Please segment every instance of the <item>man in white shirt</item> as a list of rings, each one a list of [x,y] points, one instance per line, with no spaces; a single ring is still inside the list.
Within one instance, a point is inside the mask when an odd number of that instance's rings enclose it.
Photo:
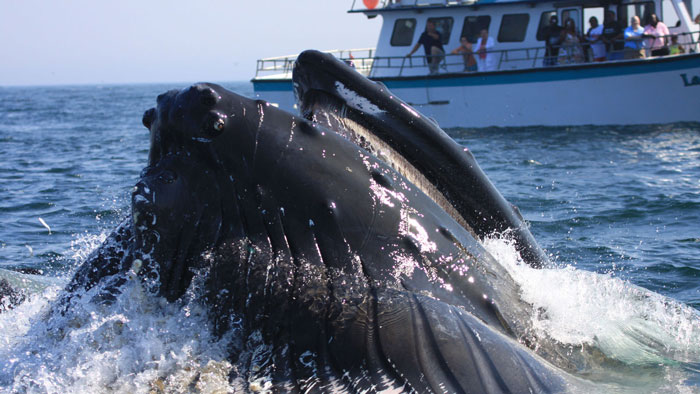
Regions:
[[[480,36],[476,43],[473,47],[475,56],[477,61],[478,71],[492,71],[496,69],[494,53],[491,52],[495,44],[493,38],[489,37],[487,29],[481,29]]]

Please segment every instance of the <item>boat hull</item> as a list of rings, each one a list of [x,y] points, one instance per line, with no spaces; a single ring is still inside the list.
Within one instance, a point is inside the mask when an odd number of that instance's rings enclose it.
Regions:
[[[687,122],[700,122],[700,53],[691,55],[555,67],[480,73],[452,73],[428,76],[372,78],[383,83],[395,94],[418,109],[424,114],[437,120],[442,127],[472,127],[509,126],[624,125]],[[261,79],[253,81],[255,94],[288,110],[295,110],[291,79]]]

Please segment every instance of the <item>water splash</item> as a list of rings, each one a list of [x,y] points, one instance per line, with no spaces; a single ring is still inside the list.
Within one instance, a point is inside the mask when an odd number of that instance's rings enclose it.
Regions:
[[[266,365],[269,351],[258,337],[243,338],[235,325],[222,339],[213,335],[207,307],[201,300],[202,288],[207,276],[206,269],[196,274],[191,287],[180,301],[171,304],[145,290],[139,280],[132,280],[122,287],[111,304],[95,303],[93,298],[108,285],[96,287],[73,299],[67,313],[58,313],[56,304],[65,282],[51,285],[31,295],[29,300],[0,317],[0,390],[24,392],[139,392],[234,391],[241,388],[265,391],[269,388],[269,378],[264,370],[256,371],[257,365]],[[520,285],[522,298],[533,307],[530,324],[542,347],[555,344],[572,352],[594,354],[586,368],[577,375],[596,383],[594,388],[602,392],[620,392],[653,391],[692,392],[697,389],[700,354],[700,317],[695,310],[676,301],[621,280],[610,274],[602,275],[565,266],[559,268],[533,269],[523,264],[511,241],[498,238],[484,240],[485,247]],[[83,260],[93,248],[104,240],[105,234],[79,237],[72,246],[75,260]],[[230,361],[232,349],[251,363]],[[249,367],[251,374],[247,380],[241,378]]]
[[[697,370],[700,365],[700,314],[694,309],[675,300],[650,291],[615,277],[611,274],[601,274],[580,270],[570,265],[541,269],[533,269],[523,263],[512,242],[501,238],[484,239],[485,248],[503,265],[520,287],[522,299],[533,306],[533,312],[530,323],[536,337],[542,338],[542,342],[534,346],[549,346],[553,343],[566,350],[571,357],[573,352],[588,353],[586,369],[578,371],[580,375],[595,381],[617,380],[623,372],[636,371],[627,378],[640,378],[639,374],[645,375],[642,380],[656,381],[658,390],[668,383],[674,392],[684,387],[681,383],[686,380],[698,386]],[[620,375],[616,376],[611,367],[619,369]]]
[[[32,296],[30,300],[7,313],[0,315],[0,330],[3,334],[0,347],[0,387],[12,392],[179,392],[196,391],[201,392],[230,391],[229,378],[233,366],[228,360],[228,352],[235,341],[236,333],[235,329],[222,338],[214,337],[206,306],[201,303],[193,286],[180,302],[171,304],[145,291],[137,279],[125,285],[112,304],[92,303],[93,296],[102,289],[95,288],[71,300],[69,309],[64,314],[56,310],[56,300],[63,286],[54,286]]]

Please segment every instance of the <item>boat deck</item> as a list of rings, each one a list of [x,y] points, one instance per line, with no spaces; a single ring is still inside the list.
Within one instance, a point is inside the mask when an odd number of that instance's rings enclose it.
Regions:
[[[402,56],[374,56],[375,48],[360,48],[358,49],[334,50],[326,51],[349,64],[366,77],[373,78],[388,78],[425,76],[429,74],[426,56],[414,55],[410,57]],[[496,58],[491,69],[471,72],[522,70],[588,64],[595,64],[589,61],[577,62],[573,59],[561,54],[557,59],[556,65],[550,66],[545,66],[545,46],[536,47],[489,51],[489,56]],[[293,66],[297,55],[287,55],[258,60],[254,81],[291,79]],[[440,65],[438,74],[466,73],[462,54],[446,54]],[[672,56],[684,56],[695,53],[699,53],[698,33],[678,34],[680,45],[686,53]],[[589,48],[584,45],[585,51],[589,53]],[[588,53],[586,58],[591,59],[592,55]],[[565,49],[563,45],[561,53],[565,53]],[[644,59],[655,59],[650,56]],[[604,62],[616,62],[621,60]]]

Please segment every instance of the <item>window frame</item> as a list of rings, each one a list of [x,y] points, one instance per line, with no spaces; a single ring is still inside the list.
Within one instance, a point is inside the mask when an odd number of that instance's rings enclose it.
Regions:
[[[629,26],[630,18],[635,15],[640,18],[640,24],[643,28],[646,24],[646,19],[647,15],[654,13],[662,20],[658,10],[656,9],[656,5],[654,1],[645,1],[637,3],[630,3],[622,4],[618,5],[616,15],[617,20],[623,30]],[[637,14],[637,10],[642,8],[640,7],[644,5],[651,5],[650,10],[645,8],[645,12],[641,15]],[[632,7],[636,10],[634,14],[628,14],[628,7]]]
[[[431,21],[435,23],[436,29],[440,33],[442,37],[442,42],[441,40],[442,45],[448,45],[450,38],[454,25],[454,17],[431,17],[427,19],[426,24]],[[439,26],[442,25],[434,22],[439,21],[446,21],[449,20],[449,31],[445,34],[441,31]]]
[[[477,42],[480,35],[480,31],[485,28],[488,31],[490,27],[491,19],[491,15],[480,15],[476,16],[474,15],[470,15],[465,17],[463,23],[462,30],[460,34],[460,38],[466,36],[469,42],[473,44]],[[469,18],[474,18],[475,22],[470,24],[472,24],[476,26],[473,36],[473,40],[469,35],[465,34],[465,31],[467,27],[467,23]],[[479,22],[480,18],[485,18],[487,22],[485,26],[480,26]]]
[[[417,26],[417,22],[416,18],[399,18],[395,20],[390,41],[390,46],[395,47],[402,47],[411,46],[414,40],[416,27]],[[403,37],[397,37],[397,31],[399,26],[399,22],[403,21],[413,21],[413,27],[409,30],[411,30],[409,39],[406,41],[400,41],[400,43],[395,43],[398,39]],[[404,34],[403,32],[399,34]]]
[[[530,13],[514,13],[512,14],[506,14],[502,15],[497,38],[497,42],[524,42],[527,36],[527,30],[529,26]],[[505,29],[513,29],[507,33],[518,33],[517,38],[511,38],[505,39],[501,37],[504,35],[504,26],[509,26]],[[517,21],[520,22],[516,31],[511,27],[516,24],[511,21],[507,21],[510,23],[506,23],[506,18],[524,18],[524,24],[522,23],[522,19]]]

